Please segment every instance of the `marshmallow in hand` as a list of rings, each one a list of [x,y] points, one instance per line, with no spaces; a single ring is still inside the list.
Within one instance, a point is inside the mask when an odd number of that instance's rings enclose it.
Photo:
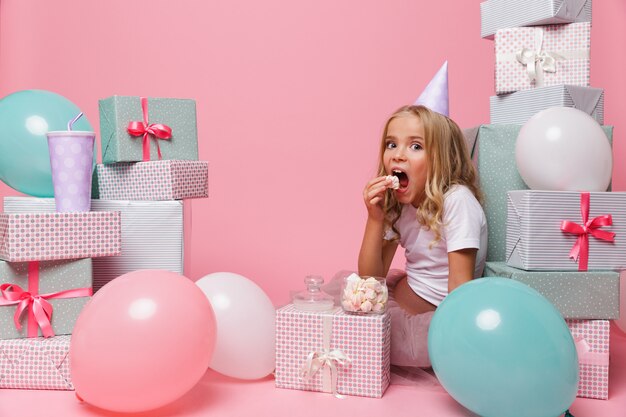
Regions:
[[[396,190],[394,189],[399,189],[399,185],[400,186],[398,177],[397,177],[393,175],[388,175],[386,178],[391,181],[391,184],[387,187]]]

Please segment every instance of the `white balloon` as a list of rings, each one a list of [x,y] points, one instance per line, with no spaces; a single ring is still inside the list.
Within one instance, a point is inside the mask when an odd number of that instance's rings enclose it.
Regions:
[[[208,298],[214,310],[217,326],[217,331],[215,349],[209,367],[218,372],[231,377],[243,379],[257,379],[267,376],[275,370],[275,308],[269,298],[259,286],[244,276],[228,272],[218,272],[207,275],[195,282]]]
[[[600,125],[588,114],[577,109],[564,107],[552,107],[537,113],[524,124],[519,133],[516,144],[516,161],[518,170],[522,178],[530,189],[560,191],[606,191],[611,181],[612,169],[612,149],[607,137]]]

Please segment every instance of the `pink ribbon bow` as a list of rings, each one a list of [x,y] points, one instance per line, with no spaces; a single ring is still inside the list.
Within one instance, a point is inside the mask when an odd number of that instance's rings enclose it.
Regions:
[[[143,117],[143,122],[136,121],[130,122],[127,128],[128,133],[132,136],[135,137],[143,136],[143,161],[150,161],[150,147],[149,136],[151,135],[155,137],[159,161],[162,157],[158,140],[166,140],[171,139],[172,133],[172,129],[168,126],[164,124],[148,124],[148,101],[146,97],[140,97]]]
[[[28,311],[28,337],[37,337],[38,333],[38,327],[42,329],[42,334],[46,337],[50,337],[54,336],[51,323],[53,311],[53,306],[46,300],[48,299],[81,297],[86,296],[92,296],[92,288],[81,288],[68,290],[45,294],[38,294],[39,270],[39,262],[30,262],[28,276],[29,286],[29,291],[25,291],[17,285],[7,283],[0,285],[0,306],[17,305],[14,317],[14,323],[19,332],[22,330],[21,319],[24,312]]]
[[[581,336],[577,336],[574,340],[579,362],[579,364],[589,365],[608,366],[609,364],[609,354],[607,351],[606,353],[592,352],[591,346],[585,338]]]
[[[596,217],[592,220],[588,220],[589,215],[590,197],[589,191],[581,194],[581,201],[580,205],[583,224],[581,225],[571,221],[563,220],[561,224],[561,230],[567,233],[577,234],[578,238],[575,243],[570,252],[569,257],[575,261],[579,260],[579,271],[587,271],[588,267],[589,247],[588,234],[592,234],[595,238],[611,242],[614,242],[615,233],[601,230],[599,230],[600,227],[612,225],[612,217],[610,214]]]

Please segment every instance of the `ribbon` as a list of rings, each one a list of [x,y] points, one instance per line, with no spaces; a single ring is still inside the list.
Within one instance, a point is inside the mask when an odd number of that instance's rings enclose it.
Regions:
[[[140,97],[143,117],[143,122],[137,121],[129,122],[127,129],[128,132],[131,136],[136,137],[143,136],[143,161],[150,161],[150,145],[149,136],[152,135],[155,139],[159,161],[162,157],[158,140],[166,140],[171,139],[172,133],[172,129],[168,126],[164,124],[148,124],[148,101],[146,97]]]
[[[73,298],[92,295],[92,288],[83,288],[67,290],[45,294],[38,294],[39,278],[39,262],[30,262],[28,266],[28,291],[25,291],[17,285],[7,283],[0,285],[0,306],[16,305],[17,306],[14,316],[14,324],[18,331],[22,330],[21,320],[24,312],[28,311],[28,326],[27,337],[38,337],[38,328],[41,328],[44,337],[50,337],[54,336],[51,323],[53,311],[53,306],[46,300],[51,299]]]
[[[300,376],[305,382],[310,380],[318,371],[322,370],[322,390],[325,392],[332,392],[335,397],[341,399],[345,397],[337,392],[338,366],[349,366],[351,360],[339,349],[330,350],[330,342],[332,331],[332,327],[333,315],[322,315],[323,323],[323,348],[317,351],[313,351],[309,353],[300,371]]]
[[[606,353],[592,352],[590,344],[581,336],[577,336],[575,339],[575,345],[578,357],[579,364],[590,365],[609,366],[609,354],[607,351]]]
[[[544,30],[540,28],[534,28],[534,49],[523,48],[516,53],[516,60],[526,67],[528,76],[531,82],[535,80],[537,88],[538,87],[543,85],[543,76],[544,72],[556,73],[556,61],[565,59],[564,57],[553,52],[542,51]]]
[[[561,223],[561,230],[567,233],[571,233],[579,235],[576,241],[570,252],[569,257],[579,262],[579,271],[587,271],[588,267],[589,245],[588,234],[592,234],[595,238],[610,242],[614,242],[615,233],[601,230],[599,228],[605,226],[612,226],[612,217],[610,214],[596,217],[592,220],[588,220],[589,215],[590,197],[590,192],[581,193],[580,208],[581,206],[582,225],[564,219]]]

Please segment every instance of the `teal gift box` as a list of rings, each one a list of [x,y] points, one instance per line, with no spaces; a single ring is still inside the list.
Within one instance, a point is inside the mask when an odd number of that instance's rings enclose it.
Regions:
[[[521,282],[536,290],[550,301],[566,319],[618,319],[620,314],[619,308],[620,276],[619,272],[611,271],[588,271],[584,272],[572,271],[526,271],[509,266],[503,262],[486,262],[483,276],[508,278]]]
[[[43,330],[49,325],[54,335],[71,334],[78,318],[86,303],[91,299],[92,289],[92,258],[83,259],[34,262],[8,262],[0,261],[0,284],[7,284],[12,288],[4,288],[0,296],[0,339],[10,339],[30,337],[37,337],[43,335],[50,337]],[[53,308],[47,319],[38,318],[34,313],[39,307],[48,304]],[[21,328],[16,327],[15,314],[21,307],[25,307],[18,319]],[[21,295],[18,300],[14,299]]]
[[[134,96],[114,96],[99,100],[100,128],[102,156],[102,163],[107,164],[119,162],[135,162],[160,159],[167,160],[198,160],[196,109],[195,101],[190,99],[158,98],[149,98]],[[159,150],[162,157],[159,159]]]
[[[516,140],[522,125],[500,124],[502,125],[482,125],[477,129],[465,129],[466,136],[472,132],[476,135],[478,168],[480,185],[484,195],[483,207],[488,223],[488,242],[487,261],[506,261],[506,255],[507,191],[529,189],[521,177],[516,167],[515,150]],[[613,126],[602,126],[610,142],[612,142],[613,132]]]

